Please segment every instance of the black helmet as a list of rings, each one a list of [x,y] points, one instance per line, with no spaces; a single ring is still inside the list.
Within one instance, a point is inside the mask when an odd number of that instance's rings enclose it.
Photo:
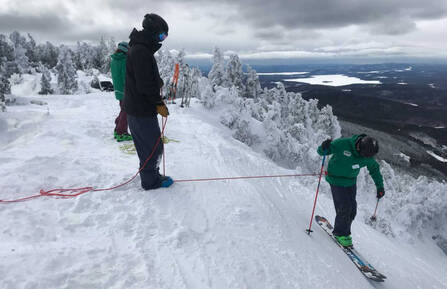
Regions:
[[[144,29],[155,33],[161,33],[163,32],[167,34],[169,29],[167,22],[160,16],[156,14],[152,13],[150,14],[146,14],[142,23],[142,25]]]
[[[379,149],[378,141],[375,139],[366,135],[362,137],[357,141],[357,150],[362,157],[372,157],[378,153]]]

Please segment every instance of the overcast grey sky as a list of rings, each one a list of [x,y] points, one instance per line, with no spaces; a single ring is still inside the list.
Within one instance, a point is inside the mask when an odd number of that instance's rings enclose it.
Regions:
[[[140,29],[144,13],[157,13],[167,20],[171,30],[164,46],[168,49],[185,49],[188,55],[198,58],[208,57],[215,45],[228,52],[235,51],[244,59],[325,58],[366,58],[427,57],[447,58],[447,0],[244,0],[162,0],[158,1],[148,0],[74,0],[70,1],[52,0],[0,0],[0,33],[9,33],[15,30],[31,33],[39,43],[47,40],[57,43],[72,43],[76,41],[98,41],[101,35],[114,37],[116,41],[126,40],[133,27]]]

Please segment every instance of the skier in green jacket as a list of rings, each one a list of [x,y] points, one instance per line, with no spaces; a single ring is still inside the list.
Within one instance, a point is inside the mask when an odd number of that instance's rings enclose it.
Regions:
[[[373,157],[378,153],[379,147],[377,140],[364,134],[360,135],[355,135],[350,138],[340,138],[333,141],[330,139],[324,141],[318,149],[319,155],[332,155],[328,165],[326,181],[330,184],[336,213],[335,223],[333,233],[335,237],[341,245],[347,247],[352,246],[351,225],[356,215],[357,210],[356,195],[356,180],[360,170],[363,166],[367,168],[377,188],[377,199],[382,198],[385,194],[383,182],[383,178],[381,174],[379,165]]]
[[[116,51],[111,57],[111,71],[115,94],[116,99],[119,101],[120,107],[120,112],[118,116],[115,120],[115,125],[114,135],[115,139],[119,142],[124,141],[128,141],[132,140],[132,136],[128,132],[127,114],[123,109],[123,103],[125,82],[126,72],[126,61],[128,49],[128,42],[120,42]]]

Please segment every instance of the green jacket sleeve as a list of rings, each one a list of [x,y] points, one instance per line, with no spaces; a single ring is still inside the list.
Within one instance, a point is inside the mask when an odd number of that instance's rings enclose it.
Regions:
[[[335,139],[337,140],[333,140],[330,145],[329,151],[324,152],[320,144],[317,150],[318,154],[322,156],[325,155],[330,155],[336,153],[343,141],[342,139]]]
[[[317,150],[317,153],[322,156],[324,155],[328,155],[331,153],[325,152],[323,152],[321,145],[320,145]]]
[[[378,189],[384,189],[383,178],[380,172],[380,167],[376,160],[372,159],[370,159],[367,164],[367,168],[375,184]]]

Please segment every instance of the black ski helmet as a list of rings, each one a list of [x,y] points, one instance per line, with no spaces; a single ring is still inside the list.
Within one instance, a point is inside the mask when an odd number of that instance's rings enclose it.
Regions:
[[[169,27],[168,26],[167,22],[160,16],[156,14],[152,13],[150,14],[146,14],[142,23],[143,29],[146,30],[156,33],[164,33],[168,34]]]
[[[372,157],[378,153],[379,149],[379,145],[377,140],[371,137],[364,135],[366,136],[361,137],[357,142],[357,149],[359,153],[362,157]]]

